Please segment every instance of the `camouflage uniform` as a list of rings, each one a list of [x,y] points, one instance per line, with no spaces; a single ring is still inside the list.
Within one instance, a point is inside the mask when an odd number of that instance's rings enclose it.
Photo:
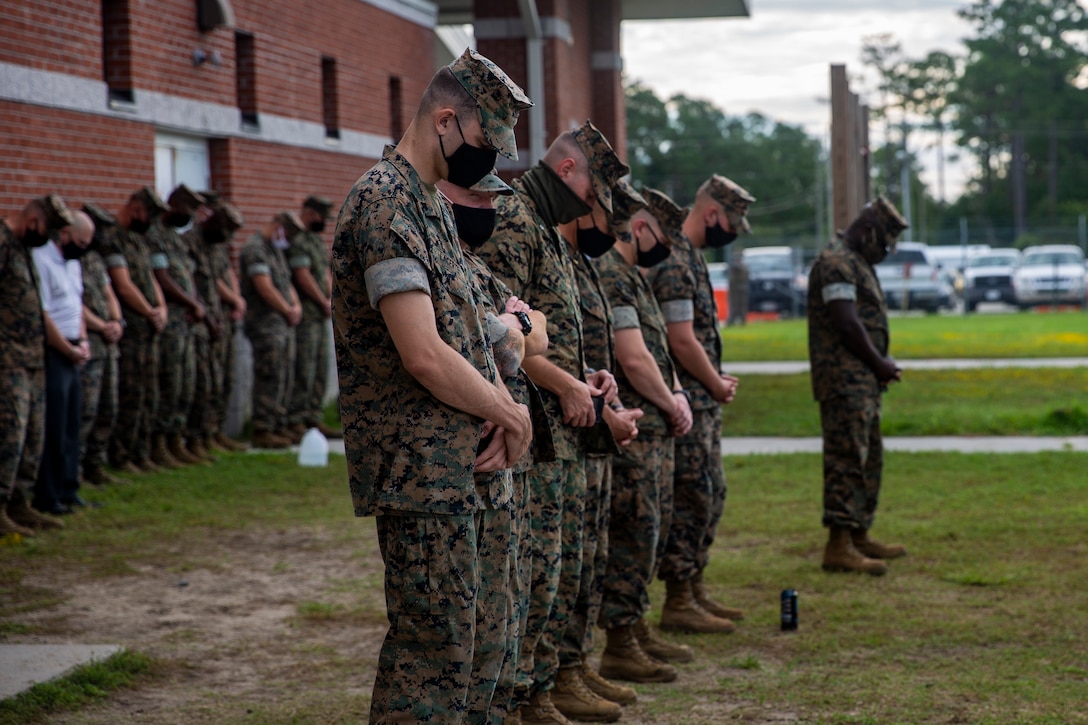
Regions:
[[[157,435],[174,436],[183,434],[193,401],[195,382],[195,361],[192,331],[193,327],[188,320],[189,308],[184,304],[167,299],[168,320],[159,338],[159,406],[152,433]],[[195,263],[190,255],[189,246],[174,228],[169,227],[161,216],[148,232],[147,239],[152,270],[165,270],[182,291],[191,296],[194,292],[193,271]]]
[[[119,344],[119,369],[118,416],[110,446],[109,459],[114,466],[120,466],[129,461],[142,462],[149,458],[152,426],[157,414],[159,398],[159,336],[148,319],[119,299],[127,328]],[[158,301],[148,248],[144,236],[117,225],[103,232],[100,251],[108,269],[127,268],[132,282],[151,306],[157,306]]]
[[[837,239],[820,252],[810,272],[808,300],[809,353],[814,397],[820,404],[823,439],[824,486],[823,525],[868,530],[872,525],[880,493],[883,459],[881,427],[881,387],[875,373],[859,358],[850,352],[833,322],[828,303],[837,299],[853,300],[860,320],[878,352],[886,357],[889,347],[889,330],[885,300],[873,267],[858,253]]]
[[[36,269],[29,250],[13,234],[6,224],[0,219],[0,503],[5,503],[18,491],[29,499],[37,477],[44,440],[45,412],[45,330]]]
[[[186,436],[191,440],[204,440],[214,435],[220,429],[215,414],[215,407],[222,394],[222,372],[219,368],[221,362],[216,354],[207,323],[192,325],[194,372],[193,399],[186,426]],[[222,307],[220,297],[216,286],[217,278],[212,258],[214,247],[205,242],[199,224],[195,224],[181,237],[194,263],[193,276],[194,289],[205,308],[207,318],[218,324],[224,335],[230,326]]]
[[[246,302],[245,332],[253,347],[254,368],[252,398],[252,421],[254,433],[279,431],[286,427],[288,395],[292,385],[294,368],[294,334],[285,317],[266,303],[257,291],[252,278],[259,275],[268,275],[274,287],[285,300],[290,302],[292,285],[284,254],[260,233],[255,233],[244,246],[239,259],[241,292]]]
[[[222,318],[223,324],[220,338],[216,341],[211,342],[211,348],[213,363],[211,370],[217,377],[211,388],[220,392],[213,400],[211,414],[212,433],[221,431],[226,422],[234,386],[235,364],[235,338],[237,327],[228,310],[224,309]],[[208,253],[209,269],[216,282],[220,281],[229,286],[231,282],[231,262],[228,242],[212,246]]]
[[[299,289],[298,293],[303,311],[302,320],[295,329],[296,345],[296,361],[293,387],[289,397],[288,414],[289,425],[302,424],[308,428],[317,426],[323,419],[323,401],[327,382],[329,337],[329,325],[323,309],[319,308],[316,302]],[[309,231],[303,231],[294,236],[287,254],[288,264],[292,272],[298,269],[309,269],[319,289],[325,292],[328,278],[328,258],[325,243],[319,234]]]
[[[682,387],[690,393],[693,425],[689,432],[676,440],[673,517],[667,538],[667,549],[660,563],[659,578],[671,580],[689,580],[708,565],[709,553],[722,512],[726,495],[726,483],[720,455],[721,417],[720,406],[696,377],[677,364],[678,374]],[[647,277],[667,323],[692,320],[695,334],[715,370],[720,368],[721,348],[716,305],[704,256],[687,238],[674,239],[670,256],[647,271]]]
[[[629,405],[644,410],[644,415],[638,422],[639,436],[627,446],[626,454],[638,465],[618,467],[614,470],[609,540],[610,550],[599,623],[606,629],[629,626],[638,622],[649,608],[648,588],[658,564],[669,529],[673,506],[674,442],[670,434],[667,414],[636,391],[620,364],[616,375],[621,398]],[[602,284],[611,303],[617,330],[638,328],[667,386],[672,389],[676,368],[669,354],[666,323],[649,284],[637,267],[628,263],[617,249],[611,249],[596,262]]]
[[[81,458],[84,472],[106,466],[109,441],[118,416],[118,344],[106,342],[100,333],[87,329],[91,358],[81,369],[81,382],[83,394],[83,405],[80,437],[83,447]],[[81,263],[84,288],[83,305],[104,321],[110,321],[106,291],[111,283],[104,261],[97,251],[91,250],[82,257]]]
[[[381,651],[371,708],[371,722],[402,720],[441,722],[485,722],[506,649],[508,623],[505,617],[512,562],[509,528],[512,488],[508,471],[479,477],[472,472],[483,425],[479,419],[440,403],[407,373],[377,306],[383,296],[412,289],[430,293],[440,337],[493,383],[500,380],[491,352],[485,311],[473,292],[473,284],[455,236],[452,216],[433,188],[426,190],[413,167],[396,150],[387,150],[382,160],[357,181],[344,204],[337,223],[332,258],[334,277],[334,331],[341,391],[341,408],[352,497],[356,516],[376,516],[379,541],[386,568],[385,585],[389,629]],[[507,535],[495,537],[505,518]],[[495,617],[482,624],[482,615]]]
[[[559,667],[582,665],[593,648],[593,630],[600,610],[609,549],[609,516],[612,481],[612,458],[610,454],[586,453],[586,483],[580,583],[571,613],[559,650]],[[582,329],[585,342],[586,363],[589,369],[615,371],[615,358],[612,310],[596,271],[587,258],[567,244],[577,280],[583,324]]]

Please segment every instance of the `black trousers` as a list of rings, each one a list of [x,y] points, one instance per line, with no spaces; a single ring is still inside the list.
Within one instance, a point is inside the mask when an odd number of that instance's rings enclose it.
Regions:
[[[56,505],[70,503],[77,494],[80,456],[79,434],[81,419],[81,386],[78,366],[56,350],[47,347],[45,370],[46,385],[45,438],[33,504],[34,508],[47,512]]]

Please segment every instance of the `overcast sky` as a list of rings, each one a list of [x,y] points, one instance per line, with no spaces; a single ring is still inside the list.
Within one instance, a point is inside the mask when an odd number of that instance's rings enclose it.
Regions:
[[[879,100],[864,93],[872,88],[852,78],[863,73],[860,57],[863,37],[889,32],[900,42],[907,57],[920,59],[934,49],[962,53],[962,38],[972,35],[972,27],[957,17],[954,10],[968,5],[967,0],[749,0],[751,15],[747,18],[670,21],[625,21],[622,26],[621,46],[627,78],[640,80],[664,99],[676,93],[708,100],[731,116],[756,111],[776,120],[805,127],[810,134],[826,137],[830,124],[830,64],[845,64],[851,79],[851,89],[862,94],[862,101],[874,104]],[[932,150],[922,153],[923,177],[936,195],[936,167]],[[947,167],[946,188],[951,199],[962,190],[964,169]],[[870,132],[876,142],[882,137],[875,123]]]

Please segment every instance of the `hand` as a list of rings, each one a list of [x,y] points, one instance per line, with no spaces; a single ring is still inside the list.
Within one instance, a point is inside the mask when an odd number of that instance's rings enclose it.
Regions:
[[[563,413],[563,423],[575,427],[588,427],[594,425],[596,418],[594,404],[592,398],[597,395],[601,395],[602,391],[595,387],[575,379],[560,396],[560,402]]]
[[[605,402],[609,404],[615,402],[618,392],[618,387],[612,373],[606,370],[598,370],[588,375],[587,379],[589,383],[599,389],[605,398]]]
[[[123,328],[119,322],[115,321],[106,322],[100,333],[107,343],[115,343],[119,341],[123,334]]]
[[[302,311],[300,306],[296,305],[290,305],[287,313],[285,316],[290,327],[294,327],[298,325],[302,318]]]
[[[191,322],[199,322],[204,320],[207,314],[206,309],[203,304],[198,301],[195,301],[189,312],[189,316],[191,317]]]
[[[481,443],[491,435],[488,444],[483,451],[478,453],[475,462],[475,472],[483,473],[502,470],[511,466],[507,459],[507,453],[504,429],[487,420],[481,431]]]
[[[676,405],[669,421],[672,435],[676,437],[682,436],[689,432],[693,423],[693,418],[689,403],[685,395],[677,393],[673,395]]]
[[[734,399],[739,381],[736,377],[721,373],[720,377],[723,385],[716,391],[715,400],[721,404],[730,404]]]
[[[624,409],[616,410],[610,407],[606,407],[604,413],[605,420],[617,444],[621,446],[626,446],[638,436],[638,430],[636,421],[644,415],[643,409]]]
[[[244,320],[246,314],[244,305],[232,308],[229,314],[230,319],[235,322],[238,322]]]
[[[161,332],[164,328],[166,324],[168,316],[167,310],[164,306],[152,308],[152,311],[148,318],[155,332]]]
[[[505,309],[505,313],[526,312],[530,312],[532,308],[525,302],[515,296],[511,296],[506,302]]]
[[[205,316],[204,323],[209,333],[210,340],[214,342],[218,341],[222,336],[223,331],[222,324],[214,316]]]
[[[322,306],[322,312],[325,318],[330,318],[332,313],[332,303],[331,298],[326,298]]]
[[[882,385],[892,382],[897,382],[901,380],[901,376],[902,370],[897,365],[894,359],[889,356],[881,360],[876,372],[878,380]]]
[[[489,421],[485,423],[481,437],[481,441],[493,430],[493,436],[488,446],[477,457],[475,470],[480,473],[510,468],[527,453],[532,437],[532,425],[528,407],[517,403],[515,421],[516,425],[510,428],[498,426]]]

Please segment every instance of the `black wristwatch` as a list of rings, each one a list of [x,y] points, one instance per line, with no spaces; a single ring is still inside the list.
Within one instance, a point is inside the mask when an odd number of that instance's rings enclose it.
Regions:
[[[523,335],[529,335],[533,329],[531,321],[527,313],[522,311],[512,313],[518,320],[521,326]]]

